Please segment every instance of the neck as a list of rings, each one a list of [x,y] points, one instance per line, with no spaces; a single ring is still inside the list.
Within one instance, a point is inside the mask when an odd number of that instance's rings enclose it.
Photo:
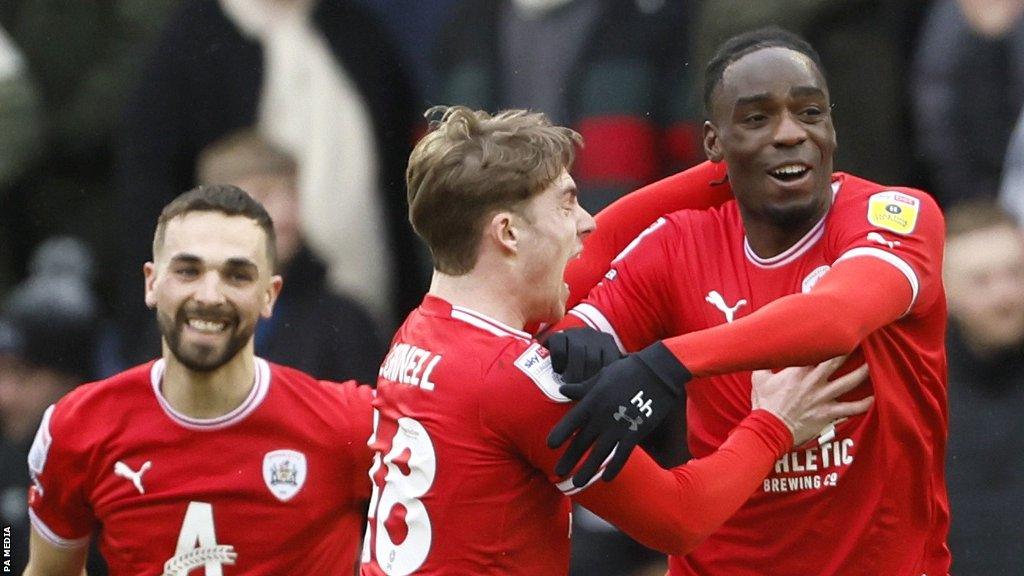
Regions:
[[[740,203],[739,208],[743,223],[746,237],[752,251],[762,258],[771,258],[780,254],[793,246],[810,231],[827,213],[832,203],[832,198],[830,193],[824,202],[818,209],[804,217],[785,218],[771,215],[757,214],[748,210]]]
[[[191,418],[208,419],[223,416],[241,405],[250,392],[255,382],[255,360],[252,340],[231,360],[222,366],[212,371],[206,372],[195,371],[182,364],[170,351],[165,342],[163,357],[165,361],[165,369],[161,386],[162,394],[170,405],[175,410]]]
[[[509,279],[509,274],[487,273],[475,269],[465,275],[457,276],[448,275],[435,270],[432,278],[429,294],[443,299],[452,304],[468,308],[497,320],[513,328],[522,330],[527,322],[526,316],[513,295],[518,293],[515,286],[495,281],[496,278]]]

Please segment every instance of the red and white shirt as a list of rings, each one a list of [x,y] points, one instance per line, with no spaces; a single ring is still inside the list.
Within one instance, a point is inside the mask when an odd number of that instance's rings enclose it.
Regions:
[[[689,555],[670,559],[671,574],[749,576],[760,574],[946,575],[951,560],[945,542],[949,519],[943,472],[947,420],[944,336],[946,313],[941,277],[944,226],[938,207],[924,192],[903,188],[888,188],[839,172],[833,183],[834,203],[825,217],[791,248],[772,258],[760,258],[749,248],[736,201],[710,211],[678,211],[659,220],[621,254],[604,279],[571,314],[593,327],[613,334],[624,350],[635,351],[655,341],[682,334],[692,335],[691,348],[699,342],[696,332],[737,321],[789,295],[810,292],[838,261],[872,257],[890,265],[906,278],[913,301],[902,318],[868,335],[846,365],[854,368],[867,361],[871,380],[850,394],[851,399],[874,394],[875,402],[866,414],[840,422],[816,445],[795,450],[780,459],[754,496],[725,525]],[[699,458],[716,449],[751,408],[750,373],[740,372],[693,379],[687,386],[688,439],[692,454]],[[720,374],[729,361],[730,349],[709,350],[703,372]],[[764,347],[762,342],[732,342],[736,349]],[[779,357],[760,359],[761,367],[780,367]],[[793,319],[788,318],[773,329],[785,333]],[[815,347],[814,337],[804,339],[809,352]],[[758,338],[772,340],[771,329]]]
[[[247,399],[232,412],[216,419],[194,419],[174,411],[161,394],[163,359],[137,367],[103,381],[81,386],[47,410],[28,458],[34,483],[30,496],[30,518],[38,534],[59,547],[85,546],[94,530],[102,528],[101,550],[113,575],[212,575],[353,574],[366,503],[371,491],[365,473],[372,459],[365,442],[371,432],[370,388],[350,382],[340,384],[321,382],[301,372],[257,359],[255,383]]]
[[[691,548],[738,508],[793,440],[787,428],[772,415],[757,410],[736,427],[723,450],[708,458],[666,471],[637,450],[613,483],[593,482],[582,491],[552,472],[562,451],[548,448],[545,440],[551,428],[569,409],[568,399],[559,393],[560,378],[553,372],[547,351],[529,335],[476,312],[428,295],[400,328],[379,373],[371,447],[376,454],[370,473],[374,483],[361,573],[368,576],[419,574],[559,575],[569,573],[570,496],[647,544],[671,550]]]

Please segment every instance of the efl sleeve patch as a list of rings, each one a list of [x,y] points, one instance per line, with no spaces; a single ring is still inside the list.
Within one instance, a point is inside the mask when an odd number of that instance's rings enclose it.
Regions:
[[[901,192],[889,190],[877,193],[869,198],[867,219],[873,225],[903,235],[910,234],[915,229],[920,208],[920,201],[916,198]]]
[[[565,403],[571,400],[560,393],[559,388],[563,383],[560,375],[553,370],[549,353],[545,348],[538,343],[534,343],[515,360],[514,365],[529,377],[548,398],[556,402]]]

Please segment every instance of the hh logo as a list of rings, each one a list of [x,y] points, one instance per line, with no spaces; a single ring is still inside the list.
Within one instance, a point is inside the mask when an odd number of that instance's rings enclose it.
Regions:
[[[743,299],[738,300],[735,305],[730,307],[726,303],[723,296],[718,292],[712,289],[705,298],[706,301],[714,306],[724,314],[727,323],[733,322],[736,311],[741,307],[747,304],[747,300]]]
[[[651,400],[644,400],[642,389],[631,399],[631,403],[637,407],[640,412],[650,418],[652,414]]]

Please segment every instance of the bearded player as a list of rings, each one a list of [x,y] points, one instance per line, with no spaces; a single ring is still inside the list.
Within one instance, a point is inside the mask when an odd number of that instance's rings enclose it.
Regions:
[[[102,381],[79,387],[47,410],[28,458],[34,484],[30,494],[31,556],[26,575],[80,575],[90,537],[100,529],[100,547],[113,575],[220,575],[353,574],[369,488],[365,474],[371,457],[365,442],[371,431],[370,390],[364,386],[320,382],[296,370],[272,364],[253,355],[253,332],[258,319],[270,315],[283,283],[273,272],[275,258],[273,224],[264,208],[237,187],[204,185],[167,204],[159,218],[153,244],[154,261],[144,265],[146,303],[156,311],[164,345],[161,358]]]

